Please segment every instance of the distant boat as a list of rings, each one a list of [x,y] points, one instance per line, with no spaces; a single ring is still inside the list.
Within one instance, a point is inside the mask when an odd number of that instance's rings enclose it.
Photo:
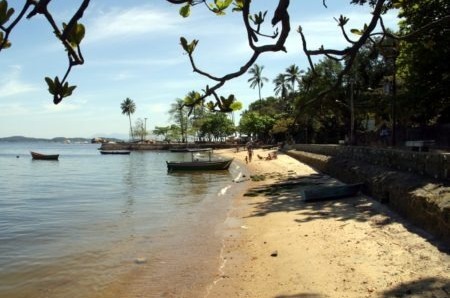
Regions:
[[[106,155],[129,155],[131,151],[127,150],[100,150],[101,154]]]
[[[43,154],[31,151],[32,158],[35,160],[58,160],[59,156],[59,154],[47,155],[49,154]]]
[[[176,171],[194,171],[215,170],[227,170],[231,164],[234,158],[228,159],[211,159],[212,152],[212,148],[206,148],[204,149],[189,149],[188,152],[191,152],[191,161],[166,161],[168,170],[169,172]],[[202,151],[207,151],[209,154],[209,158],[206,160],[199,160],[194,158],[194,153]]]

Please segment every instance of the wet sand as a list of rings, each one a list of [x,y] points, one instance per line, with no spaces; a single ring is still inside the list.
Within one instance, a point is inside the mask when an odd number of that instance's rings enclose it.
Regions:
[[[395,297],[450,297],[450,256],[447,250],[432,242],[427,234],[398,216],[383,205],[363,195],[339,200],[311,203],[303,203],[300,196],[302,184],[291,187],[269,187],[274,183],[289,179],[312,181],[317,178],[325,182],[336,182],[333,178],[319,175],[311,168],[282,153],[274,160],[259,159],[257,155],[264,157],[274,150],[258,150],[254,152],[253,161],[246,166],[248,173],[238,181],[244,181],[251,175],[259,181],[245,181],[247,194],[236,194],[229,215],[221,257],[222,261],[215,280],[208,288],[205,297]],[[237,161],[245,164],[246,151],[235,153],[233,149],[217,150],[222,155],[235,157]]]

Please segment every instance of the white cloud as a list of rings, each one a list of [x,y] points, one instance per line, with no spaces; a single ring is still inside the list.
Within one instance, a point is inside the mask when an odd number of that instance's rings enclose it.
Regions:
[[[183,57],[168,59],[162,59],[158,57],[158,59],[146,57],[141,59],[137,58],[127,59],[109,59],[105,60],[97,59],[88,63],[91,65],[97,65],[101,66],[105,65],[110,66],[114,65],[123,66],[173,66],[186,63],[188,61],[187,58]]]
[[[13,103],[9,104],[6,104],[0,105],[0,116],[3,117],[20,116],[24,116],[32,114],[32,112],[29,107],[23,104],[17,103]]]
[[[21,66],[17,65],[11,65],[8,70],[4,72],[6,75],[0,78],[0,97],[7,97],[30,92],[34,91],[38,89],[35,85],[25,83],[20,80],[21,74],[21,70],[22,72]]]
[[[144,109],[142,110],[148,111],[152,113],[165,113],[167,112],[169,108],[167,103],[155,103],[153,104],[148,104],[144,105]]]
[[[52,102],[46,101],[44,102],[42,106],[43,110],[40,112],[45,113],[60,113],[77,111],[81,110],[83,106],[87,101],[78,101],[74,103],[72,98],[72,102],[68,102],[67,100],[62,102],[57,105],[53,104]]]
[[[171,30],[176,28],[176,25],[180,23],[180,18],[175,18],[163,11],[152,8],[148,6],[143,6],[141,7],[134,7],[127,9],[121,9],[115,8],[95,18],[92,23],[88,25],[88,30],[86,37],[86,42],[99,41],[107,39],[117,39],[121,41],[125,38],[130,37],[141,36],[148,33],[157,32],[158,34],[164,34]]]

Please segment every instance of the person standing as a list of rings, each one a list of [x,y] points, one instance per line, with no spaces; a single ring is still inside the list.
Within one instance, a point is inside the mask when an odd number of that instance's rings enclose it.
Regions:
[[[388,145],[389,137],[389,131],[386,125],[387,124],[383,124],[380,130],[380,137],[381,143],[383,146],[387,146]]]
[[[251,162],[252,161],[253,149],[253,143],[251,139],[249,142],[248,141],[246,145],[248,156],[248,162]]]

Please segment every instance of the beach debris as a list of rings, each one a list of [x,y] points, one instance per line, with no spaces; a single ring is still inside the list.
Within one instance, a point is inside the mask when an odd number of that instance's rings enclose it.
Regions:
[[[248,227],[244,225],[242,225],[241,228],[244,229],[248,229]]]
[[[251,175],[250,177],[252,181],[264,181],[266,179],[265,175]]]
[[[272,252],[270,256],[273,257],[277,257],[278,255],[278,251],[276,250]]]
[[[147,259],[144,257],[139,257],[135,259],[134,262],[136,264],[143,264],[147,263]]]

